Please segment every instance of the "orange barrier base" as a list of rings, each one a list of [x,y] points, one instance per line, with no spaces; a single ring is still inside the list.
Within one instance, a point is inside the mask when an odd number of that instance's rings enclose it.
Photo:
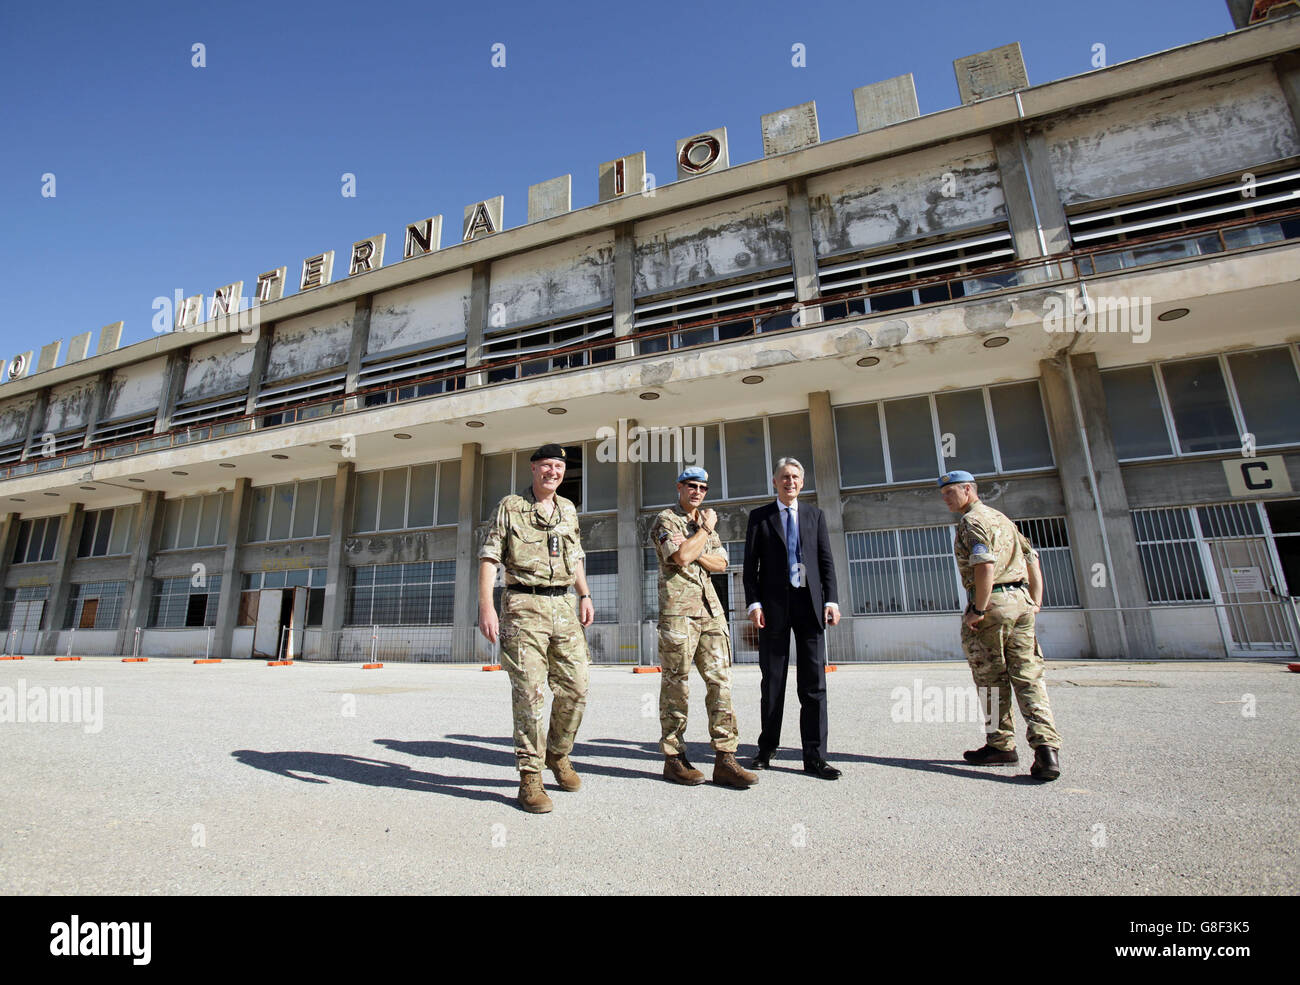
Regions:
[[[55,660],[57,662],[76,661],[80,661],[82,657],[76,656],[65,656],[61,657],[56,657]]]
[[[363,665],[362,669],[381,669],[384,665],[381,663],[369,663]]]
[[[837,665],[832,665],[828,664],[825,668],[826,672],[834,672],[838,670]]]
[[[285,660],[280,660],[276,661],[268,661],[266,666],[292,666],[293,661]]]
[[[642,674],[661,673],[661,667],[657,665],[653,666],[637,667],[633,668],[633,674]]]
[[[122,662],[148,662],[149,658],[139,657],[131,657],[127,658],[122,658]]]
[[[0,656],[0,660],[23,660],[25,656],[19,655],[8,655],[4,656]]]
[[[205,658],[199,659],[192,660],[194,664],[218,664],[222,662],[222,660],[218,658]]]
[[[481,669],[485,672],[492,671],[499,671],[503,669],[501,664],[495,664],[493,665],[483,665]]]
[[[1287,665],[1289,671],[1300,673],[1300,663],[1293,663]],[[8,658],[11,659],[22,659],[20,656],[15,658]]]

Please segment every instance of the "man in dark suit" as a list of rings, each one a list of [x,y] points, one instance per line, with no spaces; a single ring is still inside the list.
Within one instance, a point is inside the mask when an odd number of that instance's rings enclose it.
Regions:
[[[836,579],[824,514],[814,505],[797,501],[804,484],[804,468],[795,458],[780,458],[772,479],[778,500],[750,512],[746,538],[743,579],[749,618],[759,630],[759,659],[761,670],[761,732],[752,769],[767,769],[780,741],[791,632],[795,638],[797,691],[801,706],[800,727],[805,772],[823,779],[836,780],[842,772],[826,763],[827,733],[824,627],[840,622]]]

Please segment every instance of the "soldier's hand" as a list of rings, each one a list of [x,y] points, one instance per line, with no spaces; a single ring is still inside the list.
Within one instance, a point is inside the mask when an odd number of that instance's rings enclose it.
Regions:
[[[963,624],[970,629],[974,629],[985,617],[968,610],[967,610],[963,615]]]
[[[678,531],[674,531],[671,536],[670,540],[675,553],[676,549],[680,547],[685,542],[685,538]]]
[[[763,610],[759,607],[749,612],[749,618],[755,627],[760,629],[765,628],[765,620]]]
[[[711,509],[705,509],[700,512],[701,521],[709,533],[716,529],[717,521],[717,515],[715,510]]]
[[[581,626],[586,627],[590,626],[594,621],[594,606],[590,598],[584,598],[579,600],[579,618]]]
[[[480,608],[478,627],[485,638],[492,644],[496,644],[499,632],[499,621],[495,608]]]

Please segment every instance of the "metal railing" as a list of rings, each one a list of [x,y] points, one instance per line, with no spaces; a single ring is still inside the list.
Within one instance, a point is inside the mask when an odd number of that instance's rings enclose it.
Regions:
[[[1076,248],[1049,256],[1023,259],[914,278],[900,270],[900,278],[859,291],[832,293],[764,308],[654,327],[623,337],[602,337],[550,350],[544,358],[553,359],[624,345],[634,346],[638,355],[659,340],[672,350],[803,329],[834,320],[889,315],[905,309],[999,295],[1004,292],[1076,281],[1084,277],[1105,275],[1147,265],[1193,259],[1207,255],[1264,248],[1300,237],[1300,230],[1288,236],[1279,223],[1300,218],[1300,207],[1134,238],[1123,242]],[[180,429],[43,458],[32,458],[0,468],[0,480],[124,457],[265,428],[367,410],[364,399],[371,394],[387,394],[386,405],[407,399],[435,399],[466,388],[469,377],[534,362],[541,358],[535,353],[470,367],[461,366],[388,384],[274,409],[266,409],[196,427]],[[861,315],[850,311],[850,303],[902,291],[946,285],[948,297]],[[1277,226],[1281,237],[1244,245],[1229,243],[1227,236],[1232,231]],[[982,281],[992,286],[975,293],[952,294],[953,285]],[[453,380],[441,393],[418,395],[419,385]],[[1196,253],[1188,246],[1177,257],[1150,247],[1195,243]],[[820,309],[824,314],[801,325],[792,313]],[[704,330],[726,326],[726,338],[699,338]],[[1129,257],[1130,263],[1098,264],[1098,259],[1117,254]],[[842,307],[845,313],[826,318],[824,308]],[[1148,259],[1139,259],[1143,249],[1151,253]],[[414,394],[404,398],[403,389]]]

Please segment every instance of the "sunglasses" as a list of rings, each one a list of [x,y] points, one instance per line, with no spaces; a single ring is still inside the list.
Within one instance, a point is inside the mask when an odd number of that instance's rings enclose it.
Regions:
[[[689,489],[703,492],[707,491],[708,487],[707,483],[691,482],[687,482],[683,484]]]

